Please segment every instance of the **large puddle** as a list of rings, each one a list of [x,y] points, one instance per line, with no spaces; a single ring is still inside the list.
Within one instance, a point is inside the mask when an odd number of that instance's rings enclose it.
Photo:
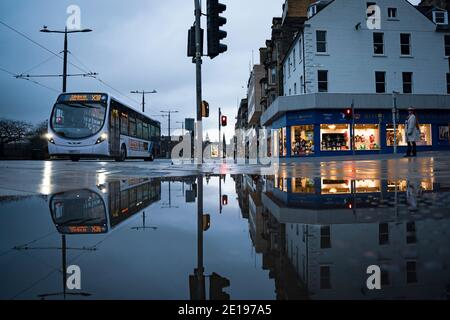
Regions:
[[[77,190],[69,190],[43,196],[6,196],[0,198],[0,299],[192,299],[317,299],[446,299],[450,297],[450,182],[435,179],[397,180],[359,180],[247,175],[214,175],[198,177],[106,180]],[[69,290],[65,284],[70,276],[61,271],[75,265],[80,268],[80,290]],[[379,266],[381,290],[368,290],[368,266]],[[203,211],[198,213],[198,194],[203,195]]]

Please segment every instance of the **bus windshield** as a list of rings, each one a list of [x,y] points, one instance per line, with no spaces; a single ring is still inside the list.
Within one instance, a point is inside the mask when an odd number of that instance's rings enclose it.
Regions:
[[[96,193],[89,190],[79,190],[58,194],[53,196],[50,202],[50,208],[53,220],[58,227],[59,230],[69,233],[101,233],[105,231],[105,227],[107,222],[106,217],[106,210],[103,199]]]
[[[90,102],[88,103],[72,102],[68,103],[62,102],[56,104],[52,113],[51,126],[55,133],[60,136],[65,138],[80,139],[92,136],[98,133],[104,125],[106,113],[106,108],[104,104],[100,103],[94,103]]]

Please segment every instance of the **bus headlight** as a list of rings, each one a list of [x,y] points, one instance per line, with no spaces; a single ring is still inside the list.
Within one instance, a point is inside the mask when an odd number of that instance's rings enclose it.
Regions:
[[[55,142],[53,138],[53,135],[51,133],[47,133],[46,135],[45,133],[45,137],[49,143],[55,144]]]
[[[105,141],[105,139],[106,141],[108,137],[107,133],[102,133],[98,139],[97,138],[96,144],[99,144]]]

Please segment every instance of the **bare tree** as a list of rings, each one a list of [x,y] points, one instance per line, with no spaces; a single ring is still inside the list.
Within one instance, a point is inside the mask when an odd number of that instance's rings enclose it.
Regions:
[[[22,121],[11,120],[5,119],[0,119],[0,157],[4,157],[4,146],[9,143],[13,142],[17,142],[25,138],[29,132],[32,127],[29,123]]]

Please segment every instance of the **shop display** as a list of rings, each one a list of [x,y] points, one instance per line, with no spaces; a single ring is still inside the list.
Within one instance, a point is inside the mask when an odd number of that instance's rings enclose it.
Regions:
[[[278,138],[279,142],[278,143],[279,151],[279,155],[282,156],[286,156],[287,154],[286,134],[286,128],[282,128],[278,129]]]
[[[350,180],[336,180],[324,179],[322,180],[321,193],[324,194],[346,194],[351,193],[351,184]]]
[[[406,180],[388,180],[387,183],[387,191],[390,192],[406,192],[408,187],[408,181]],[[433,191],[433,185],[434,181],[431,179],[425,179],[423,180],[417,181],[421,191]],[[409,182],[412,183],[412,181]]]
[[[354,140],[355,150],[380,150],[380,142],[379,125],[359,124],[355,124],[355,133]]]
[[[304,126],[293,126],[291,129],[292,156],[299,156],[313,154],[314,152],[314,125],[306,125]]]
[[[416,143],[419,146],[428,146],[432,145],[431,124],[423,124],[419,126],[421,134],[420,137],[420,141]],[[397,146],[407,146],[405,127],[404,123],[397,125]],[[394,132],[393,125],[387,125],[387,133],[386,137],[387,141],[387,146],[394,146]]]
[[[321,125],[321,151],[345,151],[350,150],[349,140],[350,134],[350,126],[341,124],[337,125]]]
[[[292,192],[295,193],[307,193],[311,194],[315,193],[315,188],[314,181],[313,179],[305,178],[292,178]]]
[[[379,180],[365,179],[367,180],[356,180],[355,183],[356,193],[376,193],[381,192],[381,181]]]

